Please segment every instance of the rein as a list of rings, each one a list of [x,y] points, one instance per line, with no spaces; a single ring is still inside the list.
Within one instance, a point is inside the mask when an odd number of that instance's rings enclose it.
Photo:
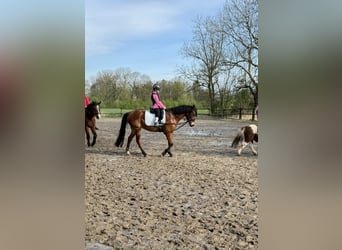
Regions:
[[[177,130],[184,126],[187,122],[188,124],[188,121],[183,122],[181,125],[174,123],[167,123],[163,124],[163,126],[166,125],[177,125],[177,128],[174,130]]]
[[[188,121],[183,122],[180,126],[179,124],[175,130],[177,130],[184,126],[187,122],[188,124]]]
[[[189,123],[188,117],[187,120],[181,123],[179,124],[181,125],[177,124],[177,129],[176,127],[175,131],[181,128],[188,123]],[[170,124],[174,124],[172,123],[165,123],[164,125]]]

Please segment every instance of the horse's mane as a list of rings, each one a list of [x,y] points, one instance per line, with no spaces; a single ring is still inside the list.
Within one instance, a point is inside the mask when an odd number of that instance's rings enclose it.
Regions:
[[[173,114],[184,114],[192,112],[194,109],[196,112],[197,115],[197,111],[195,106],[193,105],[194,106],[186,105],[181,105],[179,106],[173,107],[168,109],[169,111],[170,109]]]
[[[93,109],[96,105],[100,105],[101,102],[92,101],[89,105],[88,103],[88,106],[84,109],[89,110]]]
[[[100,103],[97,103],[99,102],[94,101],[93,101],[87,106],[95,106]]]

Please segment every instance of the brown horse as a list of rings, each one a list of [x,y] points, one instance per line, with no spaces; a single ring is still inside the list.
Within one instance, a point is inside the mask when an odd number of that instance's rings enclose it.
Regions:
[[[172,157],[171,148],[173,145],[173,133],[176,129],[179,122],[182,118],[186,117],[186,121],[192,128],[195,124],[195,118],[197,115],[197,110],[195,105],[191,106],[187,105],[183,105],[171,108],[165,110],[166,120],[165,124],[159,127],[153,126],[147,126],[145,123],[145,110],[140,109],[134,110],[130,112],[124,114],[121,123],[120,131],[117,139],[115,144],[118,148],[123,146],[127,122],[130,124],[131,132],[127,140],[126,153],[130,155],[129,148],[132,140],[136,135],[136,141],[143,155],[146,156],[147,154],[143,149],[140,142],[141,136],[141,130],[142,128],[151,132],[163,132],[168,140],[168,146],[162,153],[163,157],[167,152],[171,158]]]
[[[92,101],[85,109],[85,130],[87,141],[88,148],[90,146],[94,146],[96,142],[97,135],[96,130],[96,119],[99,119],[101,115],[100,111],[100,107],[101,101],[99,102]],[[89,129],[90,129],[93,135],[93,140],[91,144],[90,143],[90,134]]]

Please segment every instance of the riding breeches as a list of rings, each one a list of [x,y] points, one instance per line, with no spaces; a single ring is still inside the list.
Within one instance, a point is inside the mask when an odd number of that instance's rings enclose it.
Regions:
[[[158,116],[159,120],[160,122],[163,118],[163,109],[159,108],[157,108],[153,110],[155,111],[154,112],[157,118]]]

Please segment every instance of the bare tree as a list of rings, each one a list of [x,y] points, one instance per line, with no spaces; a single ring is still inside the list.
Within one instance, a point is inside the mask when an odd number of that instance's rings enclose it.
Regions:
[[[87,97],[90,93],[91,84],[87,79],[85,82],[85,95],[87,95]]]
[[[222,64],[226,56],[225,57],[224,43],[226,34],[217,30],[216,25],[217,21],[213,18],[202,18],[198,17],[194,24],[193,33],[193,37],[191,41],[187,43],[185,43],[181,50],[182,56],[192,59],[192,66],[180,68],[180,73],[187,79],[196,83],[195,85],[199,85],[208,89],[209,102],[211,111],[213,111],[215,107],[215,84],[219,74],[222,70]]]
[[[219,76],[220,79],[217,80],[218,97],[220,102],[220,106],[222,110],[227,109],[228,109],[231,104],[232,94],[233,93],[232,84],[235,81],[236,77],[233,71],[229,70],[222,72]]]
[[[258,27],[258,4],[257,0],[231,0],[226,2],[220,16],[220,31],[225,34],[228,39],[226,40],[227,44],[226,48],[229,50],[226,52],[232,56],[226,59],[224,63],[229,69],[236,68],[240,69],[242,73],[236,87],[238,89],[248,89],[252,95],[254,100],[254,110],[258,104]]]

